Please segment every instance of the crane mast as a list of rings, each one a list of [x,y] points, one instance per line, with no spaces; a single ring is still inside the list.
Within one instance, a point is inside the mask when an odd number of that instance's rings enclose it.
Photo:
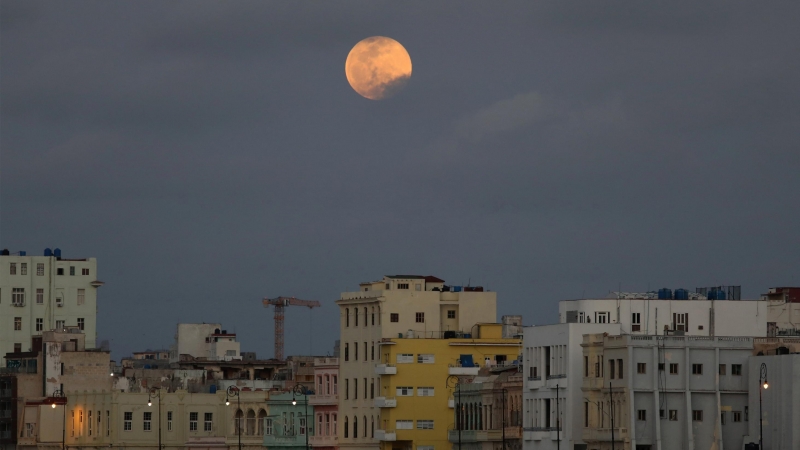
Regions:
[[[279,360],[284,360],[284,330],[285,306],[304,306],[310,309],[321,306],[318,301],[298,299],[294,297],[278,297],[273,299],[265,298],[262,301],[264,307],[274,306],[275,335],[274,348],[275,358]]]

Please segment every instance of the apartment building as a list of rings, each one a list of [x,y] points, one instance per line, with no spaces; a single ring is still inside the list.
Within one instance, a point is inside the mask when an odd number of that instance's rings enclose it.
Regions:
[[[218,323],[181,323],[177,325],[174,345],[171,346],[169,360],[173,363],[186,359],[185,355],[200,359],[216,361],[228,361],[242,359],[240,352],[240,344],[236,339],[236,333],[229,333]]]
[[[336,450],[338,446],[337,426],[338,422],[339,380],[339,358],[320,357],[314,359],[315,395],[309,396],[309,402],[314,410],[314,423],[316,423],[315,431],[310,437],[310,446],[318,450]]]
[[[583,415],[581,424],[584,441],[588,450],[612,449],[612,433],[615,448],[635,450],[728,449],[742,449],[748,434],[748,422],[757,421],[749,395],[750,380],[754,377],[749,361],[753,351],[753,337],[652,336],[588,334],[583,337]]]
[[[469,434],[482,428],[490,423],[484,413],[489,409],[478,397],[468,401],[461,387],[472,383],[482,368],[518,367],[521,344],[520,339],[502,339],[502,324],[476,324],[470,337],[442,338],[427,338],[423,336],[388,338],[382,340],[380,348],[380,363],[375,370],[380,376],[379,383],[362,386],[364,380],[344,380],[344,397],[353,399],[364,398],[380,409],[375,421],[366,415],[343,416],[344,423],[350,425],[349,436],[360,438],[374,438],[379,441],[381,450],[404,449],[444,450],[452,447],[448,430],[462,428]]]
[[[479,288],[446,285],[444,280],[431,276],[396,275],[383,277],[380,281],[361,283],[358,291],[342,293],[337,303],[340,309],[340,387],[338,443],[341,448],[366,448],[377,450],[380,442],[370,433],[364,433],[363,417],[367,418],[367,428],[380,419],[380,410],[374,406],[374,400],[362,395],[342,396],[348,385],[354,392],[364,392],[366,385],[372,386],[373,392],[382,392],[381,377],[376,372],[376,366],[380,363],[384,339],[396,339],[400,336],[415,337],[428,337],[423,342],[432,342],[438,338],[470,335],[476,323],[496,323],[496,294]],[[358,417],[361,428],[357,433],[353,433],[352,417]]]
[[[525,381],[523,392],[523,438],[522,442],[524,450],[585,449],[581,429],[583,394],[581,387],[583,365],[582,348],[583,334],[600,333],[618,335],[620,331],[620,324],[612,323],[563,323],[552,325],[525,327],[523,331],[523,362]]]
[[[616,292],[611,294],[612,298],[596,299],[564,300],[559,302],[559,323],[619,323],[621,334],[662,335],[668,333],[675,333],[690,336],[767,336],[767,326],[768,304],[765,300],[709,300],[703,295],[695,294],[693,299],[658,298],[654,293],[628,293]]]
[[[800,336],[800,287],[776,287],[768,289],[767,293],[761,295],[761,299],[766,301],[768,305],[767,336]]]
[[[314,433],[314,407],[310,405],[310,396],[291,392],[272,393],[268,402],[269,414],[265,420],[265,430],[263,442],[263,446],[270,449],[277,449],[287,450],[303,448],[309,448],[311,444],[311,438]]]
[[[68,327],[78,327],[86,336],[86,346],[93,349],[96,345],[97,288],[104,284],[97,277],[97,264],[95,258],[75,259],[63,258],[60,250],[45,249],[44,256],[29,256],[23,251],[12,254],[7,250],[0,251],[0,354],[33,351],[30,345],[32,337],[46,331]]]

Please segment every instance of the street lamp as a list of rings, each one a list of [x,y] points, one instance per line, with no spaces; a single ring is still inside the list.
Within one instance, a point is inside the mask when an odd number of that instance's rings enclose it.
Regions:
[[[230,404],[230,399],[236,396],[237,402],[237,415],[241,411],[240,404],[240,391],[236,386],[230,385],[226,391],[226,406]],[[238,436],[238,446],[239,450],[242,448],[241,441],[241,419],[244,418],[235,417],[237,434]]]
[[[763,421],[762,400],[762,396],[763,390],[769,389],[769,384],[767,380],[767,366],[765,362],[760,365],[759,388],[759,425],[760,429],[759,444],[759,449],[763,450]]]
[[[157,397],[158,401],[158,449],[161,450],[162,446],[162,440],[161,417],[161,388],[152,387],[149,391],[148,396],[148,407],[152,406],[152,399]]]
[[[305,398],[305,412],[304,414],[306,426],[305,435],[305,442],[306,450],[310,449],[309,448],[309,440],[308,436],[311,428],[310,423],[313,423],[313,421],[309,421],[307,407],[308,409],[308,399],[307,390],[305,386],[301,384],[296,384],[292,390],[292,405],[297,405],[296,395],[303,395]]]
[[[458,376],[454,375],[449,375],[446,380],[446,388],[454,388],[457,392],[457,399],[455,411],[456,411],[456,425],[458,432],[458,450],[461,450],[461,440],[462,418],[461,404],[460,391],[460,380]]]
[[[52,408],[55,409],[56,407],[56,403],[55,398],[63,398],[63,404],[64,410],[62,424],[62,444],[61,446],[63,450],[65,447],[65,439],[66,417],[66,406],[67,400],[62,390],[58,389],[53,392],[54,400],[52,404]]]

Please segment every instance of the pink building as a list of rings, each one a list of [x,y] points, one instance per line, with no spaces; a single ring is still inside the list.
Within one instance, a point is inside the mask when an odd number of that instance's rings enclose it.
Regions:
[[[314,435],[309,437],[309,443],[314,449],[325,450],[338,450],[337,430],[338,410],[338,385],[339,363],[338,358],[325,358],[314,358],[314,383],[315,395],[309,396],[309,402],[314,408],[315,422]]]

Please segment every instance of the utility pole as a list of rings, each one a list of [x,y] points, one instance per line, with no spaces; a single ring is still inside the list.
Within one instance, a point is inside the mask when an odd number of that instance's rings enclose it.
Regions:
[[[560,450],[560,420],[559,399],[558,400],[559,393],[559,384],[556,384],[556,421],[557,443],[557,449]]]

